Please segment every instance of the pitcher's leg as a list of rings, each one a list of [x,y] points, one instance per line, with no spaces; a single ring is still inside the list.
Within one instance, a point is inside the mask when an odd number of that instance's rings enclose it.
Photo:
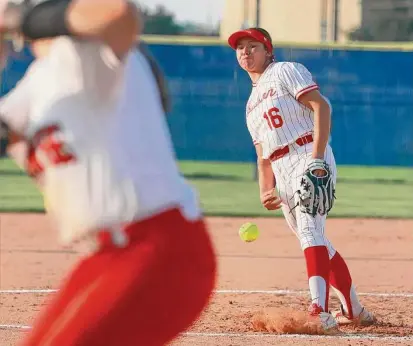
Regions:
[[[359,300],[354,286],[350,272],[346,263],[342,256],[337,251],[331,257],[330,266],[330,284],[340,301],[342,306],[343,313],[350,319],[358,316],[364,319],[363,324],[372,324],[375,320],[374,316],[364,309]],[[336,184],[337,169],[335,159],[331,147],[327,145],[325,160],[329,165]]]
[[[355,316],[359,315],[362,309],[362,307],[359,301],[353,285],[352,284],[352,278],[346,263],[340,254],[337,251],[336,253],[330,262],[330,283],[333,289],[340,300],[344,311],[351,319]]]
[[[313,217],[309,215],[301,213],[299,208],[296,213],[297,215],[298,235],[300,242],[306,261],[309,286],[313,304],[319,306],[324,312],[328,311],[329,284],[330,270],[330,258],[333,252],[335,252],[330,242],[325,237],[323,233],[324,225],[321,217]]]
[[[324,245],[327,247],[330,259],[334,256],[335,250],[331,243],[325,236],[324,230],[325,226],[325,217],[320,217],[309,225],[306,219],[299,221],[300,215],[297,205],[297,197],[296,193],[303,174],[307,166],[308,155],[312,155],[308,152],[304,152],[300,155],[295,155],[276,162],[272,167],[277,180],[277,188],[280,196],[283,202],[282,206],[282,210],[287,223],[291,230],[295,233],[301,244],[303,251],[307,246],[304,244],[313,244]],[[336,174],[334,159],[331,154],[334,173],[334,178]]]
[[[317,216],[314,218],[298,211],[298,222],[299,226],[297,231],[306,260],[311,294],[313,298],[318,297],[320,298],[314,302],[319,305],[326,311],[328,310],[328,302],[329,290],[325,285],[329,283],[338,297],[343,307],[345,313],[349,313],[349,317],[358,316],[362,308],[353,285],[351,276],[347,266],[340,254],[336,251],[324,232],[326,222],[325,217]],[[326,304],[320,301],[324,296],[325,291]],[[329,260],[329,265],[326,264]],[[328,269],[328,274],[325,273]]]
[[[307,267],[308,281],[313,303],[321,307],[322,311],[328,311],[328,297],[330,267],[329,262],[331,257],[335,251],[330,243],[325,238],[322,232],[315,229],[317,225],[313,222],[309,222],[306,217],[299,212],[299,208],[295,208],[296,201],[295,201],[293,185],[284,183],[284,181],[279,179],[279,194],[283,201],[282,210],[287,223],[292,231],[294,232],[299,240],[305,256]]]
[[[355,316],[361,316],[364,320],[365,324],[371,324],[374,318],[360,303],[356,293],[348,267],[341,255],[335,249],[325,235],[325,231],[326,217],[318,215],[314,218],[307,214],[303,214],[298,210],[297,215],[299,234],[302,248],[305,249],[315,246],[326,246],[330,262],[329,282],[340,301],[342,306],[342,315],[351,319]],[[330,168],[334,182],[336,182],[337,170],[333,153],[331,147],[327,145],[325,159]],[[307,263],[312,261],[315,255],[311,254],[312,250],[305,250]],[[319,289],[323,290],[323,283],[319,281],[319,284],[312,284],[316,287],[315,291]],[[298,171],[304,172],[307,165],[303,159],[303,165]],[[317,259],[318,266],[322,266],[325,260]],[[311,152],[306,152],[307,159],[311,157]],[[294,181],[298,183],[299,178]],[[299,187],[295,186],[295,190]],[[322,257],[319,254],[318,258]]]
[[[341,309],[332,313],[339,325],[356,324],[367,326],[374,324],[376,320],[375,316],[362,305],[359,300],[348,268],[346,263],[339,253],[337,251],[335,255],[331,260],[330,284],[339,299],[341,303]]]
[[[296,207],[297,197],[294,193],[298,187],[296,182],[305,165],[301,163],[302,159],[306,160],[306,156],[298,156],[296,155],[273,166],[277,180],[277,185],[281,199],[283,200],[282,210],[287,223],[299,240],[306,259],[308,278],[308,282],[312,298],[314,304],[321,307],[323,312],[328,310],[328,296],[330,267],[329,262],[335,252],[330,243],[325,239],[323,231],[323,221],[320,216],[316,222],[312,217],[301,214],[299,208]]]
[[[283,213],[285,219],[289,227],[298,238],[297,231],[297,223],[295,210],[292,208],[294,207],[292,198],[293,198],[292,188],[284,185],[279,188],[279,195],[283,202],[281,209]]]
[[[313,301],[313,305],[317,307],[317,310],[328,311],[329,284],[330,276],[330,259],[335,255],[335,250],[330,242],[325,236],[325,227],[326,217],[318,214],[315,216],[302,212],[299,205],[299,196],[296,192],[300,189],[300,183],[311,159],[311,147],[309,144],[302,153],[296,155],[299,157],[298,163],[294,170],[291,183],[294,193],[294,204],[297,223],[297,233],[306,261],[308,278],[311,296]]]

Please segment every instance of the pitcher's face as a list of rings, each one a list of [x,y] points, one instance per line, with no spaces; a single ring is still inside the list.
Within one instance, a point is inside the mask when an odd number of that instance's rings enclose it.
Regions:
[[[238,41],[236,50],[237,58],[239,64],[242,68],[248,72],[253,72],[260,73],[264,69],[269,56],[269,54],[265,48],[264,44],[254,40],[250,38],[245,38]]]

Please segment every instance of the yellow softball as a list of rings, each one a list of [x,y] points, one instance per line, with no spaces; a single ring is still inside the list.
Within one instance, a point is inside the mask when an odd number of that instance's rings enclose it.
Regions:
[[[245,242],[251,242],[255,241],[258,237],[259,235],[259,231],[257,225],[253,223],[249,222],[242,225],[239,230],[239,235],[241,239]]]

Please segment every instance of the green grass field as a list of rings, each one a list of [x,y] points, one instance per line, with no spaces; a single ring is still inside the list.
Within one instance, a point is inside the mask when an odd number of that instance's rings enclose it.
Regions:
[[[339,166],[338,171],[337,197],[336,204],[329,217],[369,217],[392,218],[413,218],[413,169],[406,168],[366,167],[357,167]],[[191,162],[180,162],[181,171],[199,190],[203,207],[207,215],[234,216],[281,216],[279,212],[269,212],[262,208],[259,202],[257,182],[253,180],[254,168],[253,164],[225,163]],[[20,212],[24,211],[43,212],[43,206],[41,197],[37,189],[31,181],[9,159],[0,159],[0,211]]]

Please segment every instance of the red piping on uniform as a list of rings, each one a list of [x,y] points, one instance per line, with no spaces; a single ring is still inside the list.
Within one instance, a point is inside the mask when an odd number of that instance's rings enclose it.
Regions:
[[[299,92],[297,94],[295,98],[298,100],[298,98],[309,92],[314,90],[318,90],[319,88],[319,86],[317,85],[312,85],[310,86],[305,88]]]

